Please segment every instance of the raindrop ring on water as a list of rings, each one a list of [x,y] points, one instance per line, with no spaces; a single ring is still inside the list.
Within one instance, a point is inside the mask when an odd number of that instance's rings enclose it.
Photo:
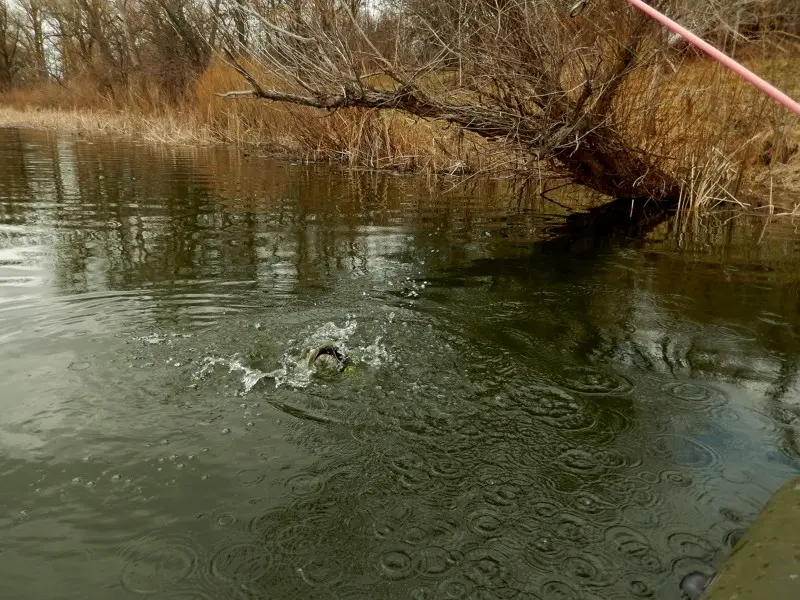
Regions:
[[[236,480],[240,485],[247,486],[251,486],[256,485],[263,481],[264,477],[263,473],[262,473],[256,469],[249,468],[247,469],[243,469],[236,473]]]
[[[340,581],[342,576],[342,566],[333,558],[328,557],[323,559],[313,559],[300,567],[297,568],[297,572],[305,583],[311,586],[323,588],[332,587]]]
[[[245,543],[236,543],[221,549],[213,556],[210,566],[211,575],[232,582],[241,582],[254,581],[264,576],[268,571],[270,563],[270,556],[265,547],[260,545]]]
[[[688,409],[695,409],[702,410],[723,405],[727,400],[727,395],[722,391],[712,387],[692,382],[673,382],[666,385],[662,388],[665,391],[673,398],[679,401],[681,406]]]
[[[626,377],[610,372],[601,370],[591,367],[573,367],[566,369],[562,379],[562,385],[567,389],[574,392],[587,395],[622,395],[630,393],[634,386]]]
[[[287,479],[284,485],[289,490],[292,495],[301,497],[312,496],[321,492],[324,487],[324,483],[322,479],[316,475],[304,473],[300,473]]]
[[[503,522],[502,518],[496,511],[489,509],[478,509],[468,516],[468,528],[474,533],[482,537],[492,537],[498,535],[503,527]]]
[[[126,589],[135,593],[150,594],[166,589],[182,581],[192,573],[198,562],[198,554],[191,540],[182,536],[149,534],[120,548],[120,555],[126,560],[121,576],[121,583]]]
[[[648,446],[648,451],[657,458],[666,462],[677,468],[688,469],[705,469],[718,465],[721,459],[715,450],[701,442],[686,436],[673,434],[667,434],[655,437]]]
[[[378,559],[378,564],[381,575],[385,578],[392,580],[400,580],[408,577],[414,572],[414,565],[410,554],[404,549],[390,549],[381,553]]]

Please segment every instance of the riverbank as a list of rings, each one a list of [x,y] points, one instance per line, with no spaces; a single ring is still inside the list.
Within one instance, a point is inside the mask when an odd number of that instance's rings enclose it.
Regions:
[[[320,122],[321,115],[300,115],[313,111],[283,107],[285,122],[280,125],[274,123],[255,128],[243,122],[236,106],[219,118],[203,121],[198,115],[179,109],[164,109],[148,114],[138,114],[125,109],[94,108],[88,109],[0,105],[0,127],[19,127],[53,130],[82,135],[93,134],[113,134],[130,136],[148,143],[203,146],[223,143],[272,155],[280,155],[317,162],[335,162],[349,166],[385,170],[416,171],[455,175],[477,174],[496,175],[525,168],[527,162],[506,152],[489,150],[485,141],[466,134],[460,136],[437,123],[419,123],[402,116],[349,111],[325,116],[331,122]]]
[[[716,600],[772,598],[776,600],[789,600],[800,597],[800,530],[798,521],[800,512],[800,478],[795,478],[782,486],[773,496],[741,539],[734,547],[730,555],[720,568],[719,575],[700,598],[704,600]]]
[[[102,109],[55,108],[29,107],[22,108],[6,105],[0,105],[0,127],[13,127],[43,129],[81,135],[100,134],[112,134],[129,136],[151,143],[165,143],[179,145],[208,145],[216,142],[208,128],[195,120],[179,116],[175,113],[166,113],[159,115],[137,115],[121,110],[114,111]]]
[[[165,100],[154,86],[143,81],[108,96],[96,89],[93,82],[85,80],[60,85],[50,82],[0,95],[0,126],[33,127],[79,133],[114,133],[130,135],[148,142],[202,145],[226,143],[272,155],[276,154],[316,162],[333,162],[360,168],[454,174],[485,174],[518,173],[531,167],[531,158],[516,155],[477,136],[440,122],[414,118],[397,111],[353,109],[330,111],[250,100],[221,99],[217,94],[242,87],[242,77],[225,64],[213,61],[198,79],[191,93],[178,103]]]
[[[130,136],[148,143],[200,146],[222,144],[243,148],[245,152],[289,157],[307,161],[343,164],[348,167],[457,175],[517,176],[547,179],[549,172],[533,158],[444,123],[416,118],[391,110],[346,109],[331,111],[252,100],[219,98],[218,93],[242,87],[241,76],[223,63],[212,62],[198,79],[191,93],[178,103],[166,102],[146,81],[108,97],[86,82],[46,83],[0,95],[0,127],[31,127],[85,135],[98,133]],[[739,158],[694,139],[691,175],[685,183],[688,202],[681,207],[686,214],[704,214],[721,205],[755,208],[763,214],[795,216],[798,212],[797,194],[800,190],[800,124],[764,100],[764,126],[742,125],[743,133],[737,135],[735,122],[726,138],[738,137]],[[654,123],[682,110],[684,102],[695,107],[696,91],[710,83],[729,94],[719,96],[727,116],[717,126],[722,129],[747,96],[741,89],[729,91],[708,62],[687,65],[667,84],[675,88],[672,101],[659,107],[663,112]],[[678,123],[661,143],[665,154],[687,152],[681,141],[692,136]],[[787,80],[792,67],[784,59],[750,65],[777,80]],[[731,188],[730,182],[735,182],[733,194],[721,190]],[[674,159],[676,169],[687,161]],[[796,94],[799,84],[786,91]],[[731,79],[730,86],[741,85],[738,80]],[[704,108],[705,118],[713,114]],[[630,84],[635,92],[638,81]]]

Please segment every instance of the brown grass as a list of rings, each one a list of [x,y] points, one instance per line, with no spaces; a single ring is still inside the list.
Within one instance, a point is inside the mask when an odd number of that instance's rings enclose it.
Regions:
[[[129,135],[150,143],[163,143],[183,145],[205,145],[215,141],[207,127],[193,119],[188,119],[176,111],[166,111],[159,115],[144,115],[122,111],[112,111],[101,109],[68,109],[25,107],[21,108],[0,104],[0,126],[9,127],[27,127],[61,131],[78,134],[88,134],[101,133],[106,134]]]
[[[137,80],[121,91],[104,92],[87,79],[72,81],[68,86],[50,83],[0,96],[0,125],[33,127],[71,131],[128,134],[153,143],[204,144],[221,142],[291,155],[314,161],[333,161],[353,167],[428,171],[458,174],[537,170],[538,164],[478,137],[441,123],[411,118],[401,112],[348,109],[330,112],[253,100],[222,99],[216,93],[244,87],[241,77],[222,61],[212,61],[190,94],[177,106],[160,96],[157,88]],[[799,122],[733,75],[705,58],[691,58],[630,77],[618,107],[618,122],[627,124],[627,134],[645,151],[664,157],[665,168],[678,173],[686,191],[680,208],[690,216],[753,194],[766,198],[768,188],[800,191],[800,153],[792,151],[800,142]],[[774,56],[756,55],[748,57],[748,66],[795,97],[800,93],[800,78],[794,52]],[[272,83],[268,75],[253,64],[249,66],[265,85]]]
[[[780,187],[784,209],[795,210],[797,199],[793,199],[785,192],[800,191],[800,124],[797,118],[737,76],[708,58],[690,55],[682,60],[661,63],[654,68],[634,74],[626,83],[617,108],[622,114],[618,121],[626,125],[626,137],[646,152],[662,159],[658,166],[664,171],[675,175],[682,185],[678,219],[681,227],[696,226],[696,218],[720,207],[758,208],[774,200],[773,191]],[[782,52],[752,52],[742,61],[750,69],[794,97],[800,96],[800,67],[795,59],[800,51],[799,46]]]
[[[440,172],[472,172],[496,170],[498,160],[486,141],[440,123],[414,119],[395,111],[380,111],[349,109],[330,112],[309,108],[265,103],[257,100],[233,100],[216,97],[216,93],[243,87],[241,77],[224,63],[214,61],[198,81],[191,104],[196,113],[209,125],[216,139],[234,144],[263,146],[269,149],[281,150],[311,160],[335,161],[354,167],[411,170],[425,169]],[[271,81],[269,74],[260,72],[256,65],[248,65],[264,84],[269,85]]]
[[[425,170],[448,173],[498,172],[520,162],[482,139],[440,123],[413,119],[399,112],[350,109],[330,112],[307,108],[273,104],[252,100],[234,100],[219,98],[216,93],[243,87],[241,76],[221,61],[213,61],[199,79],[192,93],[178,107],[160,98],[156,89],[140,81],[112,94],[105,94],[88,80],[75,81],[65,86],[47,82],[34,88],[13,91],[0,97],[0,125],[37,127],[83,133],[94,132],[128,134],[153,143],[204,144],[219,142],[292,155],[306,160],[339,162],[354,167],[406,170]],[[268,74],[260,73],[263,81],[270,82]]]

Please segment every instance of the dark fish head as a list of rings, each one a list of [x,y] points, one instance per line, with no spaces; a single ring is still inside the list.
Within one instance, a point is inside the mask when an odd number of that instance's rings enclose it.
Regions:
[[[337,364],[337,370],[341,373],[350,363],[350,359],[341,347],[333,344],[328,344],[323,346],[322,346],[312,353],[310,363],[314,362],[321,356],[330,356],[336,360]]]

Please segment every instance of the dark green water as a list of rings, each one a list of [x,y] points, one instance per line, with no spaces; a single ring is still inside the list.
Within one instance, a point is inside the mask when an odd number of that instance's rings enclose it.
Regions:
[[[155,150],[126,143],[0,129],[0,597],[17,599],[462,598],[545,599],[677,598],[681,575],[719,562],[776,488],[798,472],[800,329],[798,306],[799,253],[790,223],[756,246],[761,226],[736,223],[706,233],[701,249],[679,251],[658,231],[646,245],[567,252],[537,243],[557,218],[540,212],[550,203],[499,196],[490,184],[459,192],[431,192],[424,179],[350,174],[239,157],[226,151]],[[304,364],[308,349],[328,339],[346,346],[357,368],[346,377]]]

